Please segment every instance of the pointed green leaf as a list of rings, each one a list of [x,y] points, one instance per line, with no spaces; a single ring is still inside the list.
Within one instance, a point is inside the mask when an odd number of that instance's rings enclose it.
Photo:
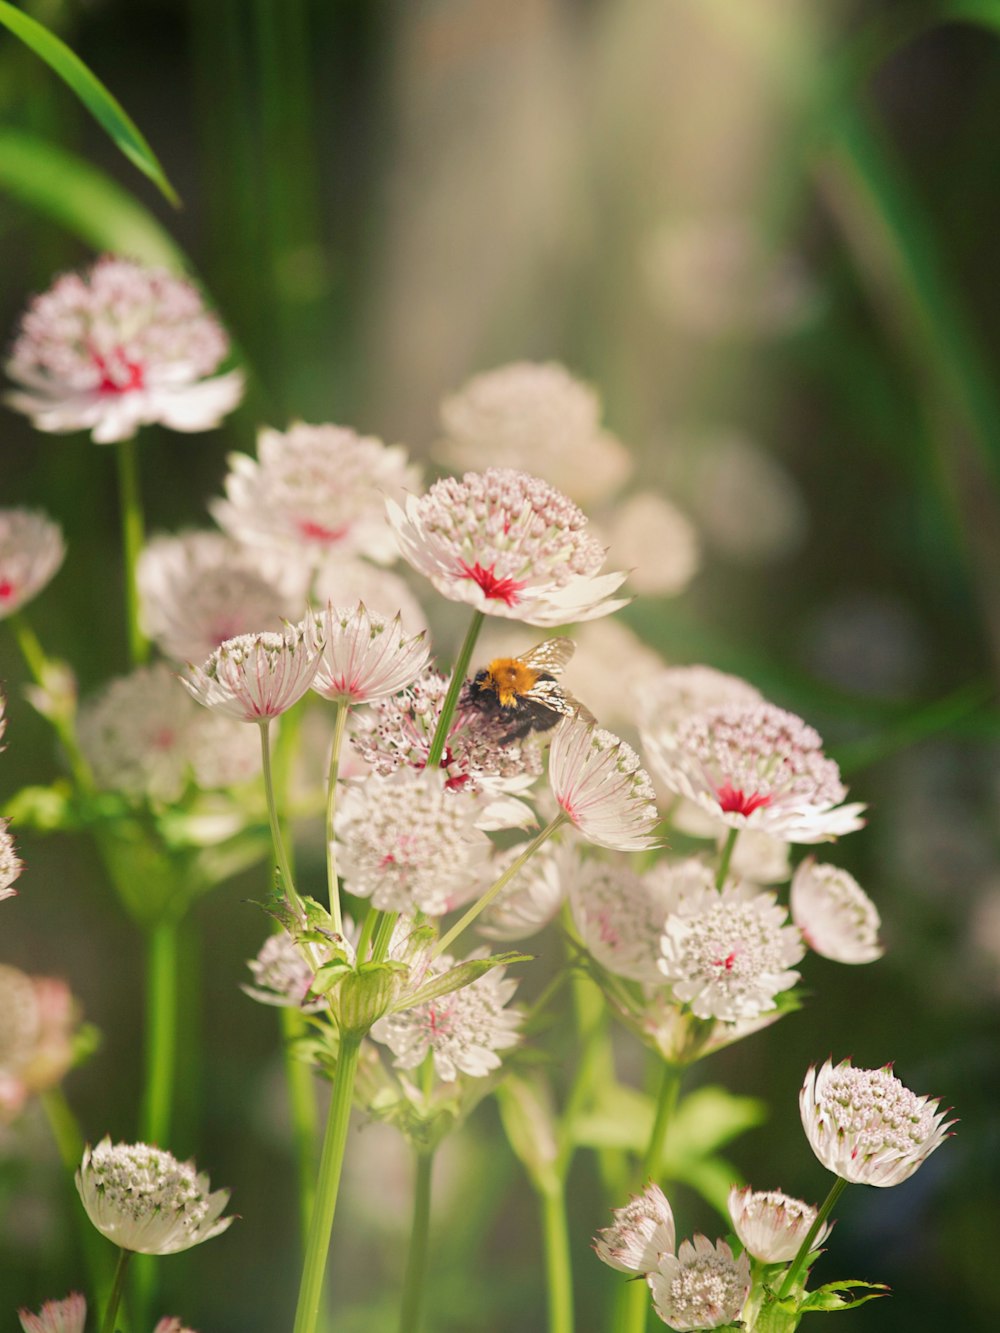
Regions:
[[[467,986],[492,969],[530,960],[532,956],[514,952],[510,952],[481,959],[469,959],[434,978],[413,992],[404,994],[391,1008],[390,1012],[412,1008]]]
[[[889,1287],[884,1284],[872,1283],[856,1280],[844,1280],[827,1284],[805,1295],[799,1306],[800,1313],[816,1311],[821,1312],[835,1312],[854,1308],[889,1293]],[[869,1294],[856,1297],[840,1294],[849,1293],[856,1289],[867,1291]]]

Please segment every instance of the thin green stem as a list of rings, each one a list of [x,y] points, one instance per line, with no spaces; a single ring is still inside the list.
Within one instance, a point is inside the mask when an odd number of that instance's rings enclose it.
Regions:
[[[328,888],[331,913],[336,931],[342,934],[342,917],[336,859],[336,849],[334,826],[340,757],[349,709],[347,703],[335,702],[334,733],[328,779],[326,818],[326,843]]]
[[[803,1241],[786,1275],[778,1294],[778,1299],[782,1300],[791,1292],[821,1228],[832,1211],[848,1182],[841,1178],[837,1178],[820,1209],[811,1227]]]
[[[480,611],[475,611],[460,652],[455,664],[449,687],[432,741],[427,761],[427,767],[436,767],[440,764],[448,734],[457,704],[460,692],[466,678],[473,651],[486,615]]]
[[[300,901],[296,892],[291,867],[283,839],[276,805],[270,748],[270,720],[262,720],[259,724],[261,739],[263,777],[273,846],[282,882],[282,890],[294,907]]]
[[[111,1292],[101,1328],[101,1333],[115,1333],[115,1321],[122,1294],[127,1267],[132,1256],[132,1252],[121,1248],[114,1275]]]
[[[314,1202],[317,1165],[318,1117],[311,1067],[297,1056],[293,1048],[294,1041],[309,1030],[305,1017],[298,1010],[283,1007],[279,1011],[282,1031],[285,1075],[292,1126],[292,1134],[297,1168],[300,1222],[303,1246],[307,1235]]]
[[[399,913],[395,912],[381,912],[375,929],[372,947],[372,962],[383,962],[388,954],[392,935]]]
[[[144,522],[139,481],[136,445],[134,438],[118,442],[117,450],[120,508],[123,548],[127,629],[130,659],[133,666],[142,664],[148,656],[149,644],[141,628],[136,573],[138,560],[144,543]]]
[[[178,921],[169,917],[156,922],[147,933],[145,1064],[145,1084],[141,1118],[140,1138],[147,1143],[163,1146],[169,1141],[172,1116],[172,1102],[176,1079],[177,1022]]]
[[[436,958],[448,948],[496,897],[551,835],[568,819],[561,810],[554,818],[528,845],[523,853],[514,860],[498,879],[446,933],[437,943],[431,953],[431,959]]]
[[[432,1173],[434,1157],[433,1152],[416,1152],[416,1166],[414,1198],[411,1231],[404,1278],[398,1333],[419,1333],[423,1311],[424,1289],[429,1236]]]
[[[721,852],[719,866],[716,876],[715,885],[717,889],[721,890],[728,874],[732,856],[737,838],[740,830],[732,827],[729,831]]]
[[[342,1034],[339,1059],[324,1139],[314,1207],[309,1229],[293,1333],[315,1333],[322,1303],[323,1286],[349,1124],[361,1039],[357,1036]]]
[[[362,926],[356,950],[356,956],[359,963],[367,960],[367,953],[377,921],[381,919],[382,914],[369,904]]]
[[[44,690],[48,688],[52,667],[38,638],[22,611],[16,611],[10,615],[9,620],[23,658],[36,684]],[[89,766],[79,747],[71,718],[57,714],[49,715],[49,719],[63,747],[77,786],[83,791],[93,790],[93,780]]]
[[[549,1333],[574,1333],[572,1269],[563,1180],[553,1180],[547,1188],[540,1192],[545,1258]]]

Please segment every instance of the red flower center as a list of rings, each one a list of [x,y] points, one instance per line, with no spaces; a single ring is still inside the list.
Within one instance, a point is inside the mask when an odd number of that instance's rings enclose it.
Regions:
[[[129,361],[119,349],[110,361],[101,354],[95,351],[91,353],[95,365],[102,376],[97,390],[104,395],[115,395],[144,388],[144,374],[142,365]]]
[[[300,519],[297,523],[298,530],[304,538],[328,544],[333,544],[343,539],[348,530],[348,525],[342,525],[336,528],[330,528],[316,521],[307,519]]]
[[[509,578],[497,578],[494,572],[494,565],[484,569],[478,561],[472,566],[463,561],[459,561],[461,576],[475,582],[481,589],[487,598],[502,601],[508,606],[515,606],[519,600],[518,594],[526,586],[524,581],[519,581]]]
[[[731,783],[727,782],[717,789],[717,798],[723,813],[739,813],[745,816],[751,815],[756,809],[764,807],[770,804],[772,799],[771,795],[762,795],[758,793],[745,794],[742,789],[734,789]]]
[[[13,582],[6,578],[0,580],[0,601],[7,601],[13,597],[15,590]]]

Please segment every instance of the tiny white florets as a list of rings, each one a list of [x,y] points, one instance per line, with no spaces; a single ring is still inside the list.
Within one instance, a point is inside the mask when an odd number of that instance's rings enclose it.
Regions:
[[[692,1241],[683,1241],[676,1256],[668,1254],[662,1257],[656,1269],[646,1276],[657,1314],[667,1326],[682,1333],[720,1327],[738,1318],[750,1289],[749,1257],[745,1251],[735,1260],[730,1247],[722,1240],[713,1245],[704,1235],[695,1235]]]
[[[599,1231],[595,1237],[594,1251],[602,1261],[618,1271],[643,1275],[656,1269],[663,1255],[673,1253],[675,1244],[675,1226],[671,1207],[661,1189],[654,1183],[649,1183],[642,1194],[633,1196],[628,1204],[613,1211],[614,1225]]]

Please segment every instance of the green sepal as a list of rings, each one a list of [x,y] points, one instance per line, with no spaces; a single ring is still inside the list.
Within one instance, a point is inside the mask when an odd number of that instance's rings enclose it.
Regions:
[[[389,1011],[393,1012],[413,1008],[470,985],[494,968],[508,966],[514,963],[530,961],[532,956],[514,952],[478,959],[468,959],[427,982],[414,991],[408,991],[400,995]]]
[[[820,1312],[835,1312],[855,1308],[868,1302],[888,1294],[890,1289],[886,1284],[872,1283],[859,1280],[843,1280],[826,1284],[812,1292],[806,1293],[798,1304],[799,1313]],[[839,1293],[850,1292],[856,1289],[865,1291],[869,1294],[853,1297],[845,1297]]]

